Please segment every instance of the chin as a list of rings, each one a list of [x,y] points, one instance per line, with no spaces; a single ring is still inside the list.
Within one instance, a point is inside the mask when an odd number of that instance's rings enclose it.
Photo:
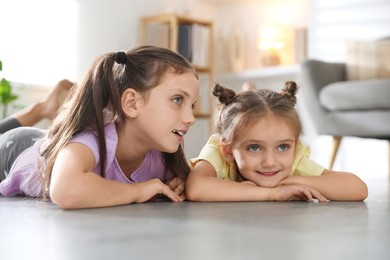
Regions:
[[[168,153],[174,153],[178,151],[179,147],[178,145],[177,147],[173,147],[169,149],[167,149],[163,152]]]
[[[279,184],[277,183],[267,183],[259,186],[262,186],[260,187],[273,188],[275,187]]]
[[[268,181],[262,182],[258,182],[254,181],[258,186],[268,188],[273,188],[277,186],[278,186],[279,182],[272,182]]]

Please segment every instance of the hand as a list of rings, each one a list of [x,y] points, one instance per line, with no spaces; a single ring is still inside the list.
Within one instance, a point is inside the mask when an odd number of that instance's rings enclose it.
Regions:
[[[185,180],[179,177],[176,177],[166,183],[168,187],[178,195],[184,200],[186,199],[185,192],[184,193],[185,187]]]
[[[130,185],[135,185],[138,189],[139,190],[137,198],[134,202],[141,203],[147,201],[148,201],[153,198],[157,195],[163,195],[165,196],[174,202],[179,202],[183,201],[183,198],[179,196],[176,192],[172,190],[166,185],[158,179],[153,179],[148,181],[132,184]]]
[[[276,201],[300,200],[304,200],[311,201],[316,198],[319,202],[326,202],[327,200],[321,193],[314,189],[310,187],[302,185],[294,184],[290,184],[292,185],[281,185],[274,188],[273,189],[273,199]]]

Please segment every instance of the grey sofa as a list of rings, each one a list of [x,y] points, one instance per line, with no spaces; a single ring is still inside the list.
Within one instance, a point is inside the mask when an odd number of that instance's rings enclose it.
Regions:
[[[380,79],[351,81],[347,81],[346,65],[342,63],[332,63],[316,60],[309,59],[302,63],[298,79],[301,86],[301,90],[303,102],[312,121],[318,135],[331,135],[334,139],[334,147],[330,161],[329,167],[332,168],[341,140],[343,136],[351,136],[367,138],[384,139],[390,140],[390,79]]]

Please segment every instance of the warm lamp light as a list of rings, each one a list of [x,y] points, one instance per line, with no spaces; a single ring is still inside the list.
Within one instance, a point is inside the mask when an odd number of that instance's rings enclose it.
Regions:
[[[259,28],[258,41],[258,47],[262,52],[262,64],[266,66],[270,66],[279,65],[280,63],[279,51],[285,47],[285,28],[281,25],[274,23],[265,23]]]

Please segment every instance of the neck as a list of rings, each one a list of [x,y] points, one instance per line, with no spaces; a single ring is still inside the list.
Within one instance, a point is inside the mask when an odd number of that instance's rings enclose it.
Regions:
[[[135,170],[141,165],[146,155],[149,151],[148,147],[143,143],[141,143],[137,137],[136,133],[133,133],[132,129],[128,129],[123,126],[123,124],[116,125],[118,137],[118,144],[116,152],[116,158],[120,167],[125,175],[128,177]]]

